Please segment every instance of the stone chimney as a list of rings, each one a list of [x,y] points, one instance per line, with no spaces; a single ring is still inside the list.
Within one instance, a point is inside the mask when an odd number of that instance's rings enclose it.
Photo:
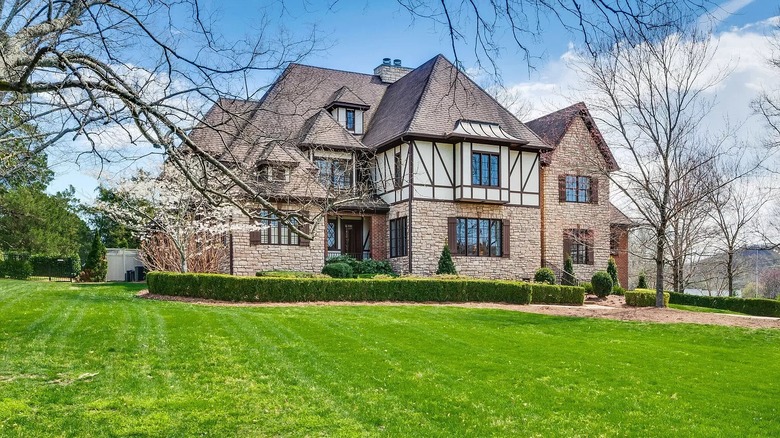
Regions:
[[[391,60],[390,58],[384,58],[382,64],[374,69],[374,75],[380,76],[383,83],[392,83],[398,80],[414,69],[411,68],[403,67],[400,59]]]

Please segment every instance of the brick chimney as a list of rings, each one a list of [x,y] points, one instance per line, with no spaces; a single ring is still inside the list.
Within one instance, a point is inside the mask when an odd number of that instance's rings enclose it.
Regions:
[[[390,58],[384,58],[382,64],[374,69],[374,75],[380,76],[383,83],[392,83],[398,80],[414,69],[411,68],[403,67],[400,59],[391,60]]]

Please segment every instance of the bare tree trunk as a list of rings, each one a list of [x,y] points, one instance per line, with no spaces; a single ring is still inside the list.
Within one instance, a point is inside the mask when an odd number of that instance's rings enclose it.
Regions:
[[[729,297],[735,296],[734,287],[734,251],[731,247],[728,252],[727,267],[728,289],[728,293]]]
[[[665,245],[663,233],[657,233],[657,238],[655,259],[656,265],[656,308],[664,308],[664,277],[663,273],[664,267],[664,255]]]

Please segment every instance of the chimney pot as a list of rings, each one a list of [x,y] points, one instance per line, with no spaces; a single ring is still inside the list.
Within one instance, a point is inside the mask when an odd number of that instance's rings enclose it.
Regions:
[[[391,58],[383,58],[383,65],[391,65]]]
[[[399,68],[402,64],[401,59],[394,59],[393,63],[394,65],[395,66],[399,66]]]

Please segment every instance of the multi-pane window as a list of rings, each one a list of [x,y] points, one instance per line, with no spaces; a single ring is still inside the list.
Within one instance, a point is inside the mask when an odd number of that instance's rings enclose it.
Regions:
[[[487,256],[502,257],[502,221],[497,219],[456,218],[456,254],[470,256]]]
[[[586,176],[565,175],[565,198],[566,202],[588,203],[591,202],[591,178]]]
[[[396,152],[394,155],[394,186],[399,189],[403,184],[403,177],[404,177],[403,173],[401,152]]]
[[[321,182],[327,187],[344,188],[349,188],[352,184],[352,167],[351,160],[345,159],[336,159],[332,158],[316,157],[314,161],[319,170],[319,177]]]
[[[347,109],[346,112],[346,129],[349,131],[355,131],[355,110],[353,109]]]
[[[337,222],[334,220],[329,220],[327,223],[326,235],[327,241],[327,245],[329,250],[336,250],[338,245],[337,244]]]
[[[472,185],[491,186],[495,187],[499,186],[499,154],[475,152],[472,155]]]
[[[564,244],[565,255],[571,257],[573,264],[593,264],[592,239],[591,230],[575,229],[566,230]]]
[[[390,243],[390,257],[398,257],[407,255],[407,217],[403,217],[391,220],[389,223]]]
[[[299,236],[293,232],[289,227],[281,222],[275,214],[267,211],[261,211],[259,220],[260,230],[254,233],[250,237],[250,244],[292,245],[299,245],[300,241]],[[295,220],[293,217],[290,222],[295,224]]]

